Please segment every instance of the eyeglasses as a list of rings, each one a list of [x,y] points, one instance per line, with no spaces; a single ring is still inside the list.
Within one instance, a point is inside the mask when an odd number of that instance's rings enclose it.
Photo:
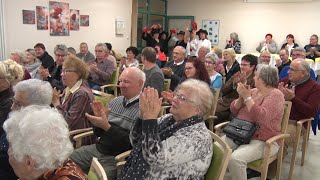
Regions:
[[[263,58],[271,58],[271,56],[260,56]]]
[[[302,71],[302,72],[306,70],[301,70],[295,69],[291,67],[289,67],[289,70],[292,71],[297,72],[298,71]]]
[[[62,54],[55,54],[56,57],[62,57],[62,58],[68,55]]]
[[[290,56],[298,57],[302,57],[304,55],[300,54],[293,54]]]
[[[180,102],[184,102],[195,103],[193,101],[188,99],[182,95],[180,94],[176,91],[174,91],[174,98],[177,98]]]
[[[208,64],[214,64],[214,63],[210,61],[206,61],[203,63]]]
[[[78,72],[76,70],[70,69],[62,69],[61,72],[63,73],[74,72]]]
[[[99,52],[100,53],[104,51],[102,50],[95,50],[95,52]]]

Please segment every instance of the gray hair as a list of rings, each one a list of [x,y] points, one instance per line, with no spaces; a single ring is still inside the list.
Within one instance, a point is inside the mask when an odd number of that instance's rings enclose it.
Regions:
[[[215,53],[211,52],[212,53],[208,53],[205,57],[206,58],[210,58],[215,65],[217,63],[219,59],[217,55]]]
[[[105,43],[99,43],[94,47],[102,47],[102,48],[105,53],[108,49]]]
[[[222,58],[222,49],[218,48],[216,48],[215,47],[214,52],[219,58]]]
[[[295,51],[301,52],[305,58],[306,56],[306,52],[304,48],[300,47],[295,47],[297,48],[292,49],[291,53],[293,53]]]
[[[230,34],[230,38],[233,37],[234,37],[236,41],[239,41],[238,34],[235,32],[234,32]]]
[[[306,71],[307,73],[311,73],[310,72],[311,69],[309,64],[305,59],[299,58],[296,59],[291,62],[297,62],[301,65],[302,69]]]
[[[69,132],[68,125],[62,115],[55,109],[43,106],[29,106],[17,111],[12,112],[9,117],[4,123],[3,127],[7,135],[8,142],[10,143],[10,152],[19,163],[27,156],[31,158],[35,163],[35,170],[53,170],[63,165],[63,164],[71,154],[73,150],[73,146],[69,138]]]
[[[205,119],[211,112],[213,101],[213,94],[209,86],[206,82],[195,79],[193,79],[189,78],[178,86],[177,89],[177,90],[182,88],[185,89],[189,90],[191,93],[192,91],[190,99],[194,104],[200,108],[201,114],[204,118]]]
[[[52,101],[53,93],[52,88],[49,82],[40,80],[38,79],[27,79],[29,80],[25,80],[18,83],[13,87],[13,91],[16,93],[17,92],[24,92],[28,93],[27,98],[29,99],[27,100],[29,105],[50,105]]]
[[[140,69],[136,67],[129,67],[124,70],[129,70],[133,71],[135,76],[136,76],[138,80],[142,80],[144,82],[141,84],[144,84],[146,80],[146,76],[144,72]],[[143,89],[143,86],[140,88]]]
[[[210,49],[206,48],[208,47],[203,46],[202,45],[199,49],[200,52],[200,49],[204,49],[204,47],[206,51],[205,55],[206,54],[210,53]]]
[[[21,62],[26,62],[27,57],[26,54],[26,53],[16,49],[16,51],[15,49],[12,53],[11,51],[11,54],[17,54],[19,57]]]
[[[57,44],[54,48],[54,53],[55,55],[57,51],[60,51],[65,55],[69,54],[68,53],[68,49],[66,45],[62,44]]]
[[[72,47],[68,47],[67,49],[69,53],[76,55],[76,50]]]
[[[258,64],[256,74],[258,74],[259,77],[265,84],[267,86],[277,87],[278,85],[278,78],[279,80],[278,73],[278,69],[276,67],[264,64]]]
[[[24,75],[24,68],[19,64],[13,60],[9,59],[8,60],[2,61],[0,61],[0,77],[5,79],[9,81],[11,87],[12,86],[14,85],[23,79]]]

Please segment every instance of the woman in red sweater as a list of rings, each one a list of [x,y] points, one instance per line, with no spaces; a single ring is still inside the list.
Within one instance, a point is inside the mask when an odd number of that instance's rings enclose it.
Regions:
[[[233,150],[230,162],[228,167],[233,180],[247,180],[246,165],[248,163],[262,158],[264,154],[265,142],[270,138],[280,133],[281,123],[283,114],[285,99],[281,91],[277,89],[278,81],[278,73],[276,68],[268,65],[261,65],[263,64],[257,66],[254,79],[256,88],[251,89],[240,82],[237,85],[237,89],[239,96],[239,98],[233,101],[230,107],[231,111],[237,118],[252,122],[259,126],[259,127],[254,134],[249,144],[238,145],[233,142],[233,140],[225,136],[223,138]],[[273,155],[279,151],[279,144],[273,143],[271,150],[271,154]]]

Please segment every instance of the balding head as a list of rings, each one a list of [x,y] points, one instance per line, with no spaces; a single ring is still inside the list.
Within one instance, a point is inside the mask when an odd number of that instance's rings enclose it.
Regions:
[[[144,85],[145,79],[146,79],[145,74],[143,71],[138,68],[134,67],[128,67],[130,68],[126,68],[121,74],[119,78],[120,85],[119,83],[121,93],[125,98],[130,99],[138,95],[141,91]]]
[[[185,55],[186,51],[184,47],[180,46],[176,46],[173,51],[173,55],[172,57],[174,62],[177,63],[178,63],[184,60],[185,59]]]
[[[288,72],[288,76],[289,80],[293,82],[297,82],[305,78],[310,75],[310,68],[309,63],[305,60],[301,58],[296,58],[298,59],[293,60],[290,65],[290,68]]]

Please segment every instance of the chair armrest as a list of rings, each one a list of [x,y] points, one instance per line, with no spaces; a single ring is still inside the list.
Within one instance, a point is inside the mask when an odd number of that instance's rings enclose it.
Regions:
[[[77,148],[81,147],[82,143],[82,139],[89,136],[91,136],[95,133],[92,131],[87,131],[89,132],[85,132],[74,136],[73,139],[75,142],[76,143],[75,148]]]
[[[119,87],[119,85],[115,84],[110,84],[106,85],[100,86],[102,92],[105,92],[104,90],[106,89],[104,88],[111,87]]]
[[[88,128],[86,128],[73,130],[69,132],[70,136],[71,136],[85,132],[90,131],[92,131],[92,127]]]
[[[301,125],[301,127],[303,123],[310,121],[311,121],[315,118],[310,118],[308,119],[304,119],[297,121],[297,125]]]
[[[226,121],[228,122],[224,122],[219,124],[214,127],[215,131],[215,132],[219,137],[221,134],[221,132],[222,128],[223,128],[228,125],[230,121]]]
[[[214,132],[214,126],[213,128],[214,124],[214,120],[218,118],[219,117],[215,116],[211,115],[212,116],[209,116],[204,120],[208,122],[209,126],[209,130],[213,132]]]
[[[272,143],[280,139],[282,139],[290,137],[290,134],[280,134],[278,135],[277,135],[267,140],[266,143],[268,145],[272,145]]]
[[[126,161],[122,161],[117,163],[116,164],[117,169],[121,170],[124,165],[125,165]]]
[[[116,156],[115,159],[118,163],[126,160],[124,159],[129,156],[131,152],[131,150],[127,150],[129,151],[126,151]]]

